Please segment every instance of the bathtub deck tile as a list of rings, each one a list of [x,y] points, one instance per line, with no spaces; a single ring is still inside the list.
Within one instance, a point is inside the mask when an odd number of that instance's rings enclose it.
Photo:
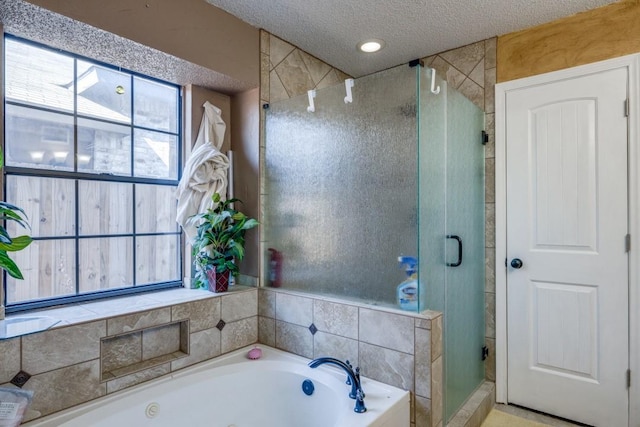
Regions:
[[[258,289],[258,314],[261,316],[268,317],[274,319],[276,316],[275,308],[276,300],[276,293],[272,291],[262,288]]]
[[[14,339],[4,340],[0,341],[0,384],[10,381],[16,373],[20,370],[21,366],[20,356],[21,354],[21,338],[15,338]]]
[[[221,332],[216,328],[212,328],[190,334],[190,347],[189,356],[171,362],[171,370],[174,371],[194,364],[199,362],[219,356],[221,353]]]
[[[280,321],[276,321],[276,347],[282,350],[290,352],[304,357],[311,358],[313,357],[313,336],[309,331],[307,327],[292,324]]]
[[[181,346],[180,337],[180,324],[175,323],[159,327],[146,329],[142,331],[142,360],[147,360],[179,351]]]
[[[108,335],[114,335],[160,325],[169,323],[171,320],[171,309],[168,307],[125,315],[107,319],[107,331]]]
[[[414,330],[415,322],[413,317],[379,311],[370,309],[360,308],[359,315],[359,337],[360,341],[398,351],[410,354],[414,353]]]
[[[176,305],[171,308],[171,315],[172,321],[177,321],[186,319],[190,319],[190,328],[191,332],[196,332],[207,329],[214,328],[220,319],[220,298],[208,298],[200,300]]]
[[[232,293],[221,297],[221,317],[226,323],[257,316],[258,312],[258,300],[257,289],[253,292]]]
[[[221,352],[225,353],[256,343],[258,340],[258,325],[257,316],[256,316],[245,319],[228,323],[221,332]]]
[[[149,310],[159,305],[159,302],[145,295],[132,295],[128,296],[86,303],[80,306],[85,309],[90,311],[101,317],[108,317],[146,310]]]
[[[106,384],[107,388],[107,393],[113,393],[118,391],[150,380],[167,374],[171,371],[169,362],[164,364],[154,367],[132,374],[108,381]]]
[[[100,354],[100,338],[106,335],[106,321],[98,321],[89,323],[48,330],[43,332],[22,337],[22,369],[33,375],[44,372],[99,358]]]
[[[277,346],[275,340],[276,335],[275,328],[275,319],[266,317],[260,316],[258,318],[258,341],[263,344],[273,347]]]
[[[314,313],[313,320],[318,330],[353,339],[358,339],[358,307],[352,305],[342,304],[320,300],[314,300]]]
[[[416,426],[431,426],[431,403],[430,399],[418,396],[415,396],[415,420]]]
[[[431,369],[432,382],[431,385],[431,401],[432,417],[433,423],[438,423],[442,421],[443,411],[443,397],[442,393],[443,383],[443,357],[441,356],[432,362]]]
[[[359,349],[360,364],[362,375],[379,381],[388,384],[410,391],[414,391],[414,357],[408,354],[360,342]]]
[[[187,354],[181,351],[177,351],[172,353],[163,355],[152,359],[147,360],[108,372],[103,374],[103,378],[119,378],[163,364],[188,356]]]
[[[142,361],[142,336],[141,332],[137,332],[106,339],[102,341],[101,355],[102,359],[102,372],[104,373],[140,362]]]
[[[431,338],[431,342],[432,362],[442,355],[442,351],[443,345],[442,340],[443,336],[442,315],[432,320]]]
[[[282,321],[300,326],[309,327],[313,321],[313,299],[279,292],[276,295],[276,319]]]
[[[33,376],[22,389],[35,391],[34,398],[29,408],[38,412],[43,416],[98,398],[106,394],[106,385],[99,382],[99,360],[98,359],[55,370]]]
[[[359,366],[358,347],[358,341],[351,339],[319,331],[314,336],[314,342],[313,347],[314,353],[313,357],[315,358],[325,356],[330,357],[334,357],[341,360],[349,360],[353,366]]]
[[[431,398],[431,331],[426,329],[416,328],[415,331],[415,391],[417,395],[427,398]]]

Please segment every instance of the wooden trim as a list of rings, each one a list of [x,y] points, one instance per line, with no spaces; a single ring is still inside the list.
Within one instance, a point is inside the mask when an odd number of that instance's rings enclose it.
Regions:
[[[640,0],[625,0],[521,31],[498,37],[497,54],[497,82],[503,82],[609,59],[640,52]]]

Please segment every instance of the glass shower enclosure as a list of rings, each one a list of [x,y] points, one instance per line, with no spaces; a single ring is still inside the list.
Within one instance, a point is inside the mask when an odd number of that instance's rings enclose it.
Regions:
[[[484,150],[481,137],[485,117],[481,110],[441,79],[436,79],[431,91],[431,69],[404,65],[355,79],[352,102],[345,102],[345,84],[320,89],[315,92],[313,112],[308,94],[270,104],[266,114],[264,205],[265,265],[277,254],[279,266],[277,272],[268,268],[265,284],[398,309],[397,286],[408,278],[405,266],[399,264],[399,256],[417,257],[418,261],[417,311],[430,309],[444,312],[445,421],[449,419],[482,381],[484,374],[481,352],[484,341]]]

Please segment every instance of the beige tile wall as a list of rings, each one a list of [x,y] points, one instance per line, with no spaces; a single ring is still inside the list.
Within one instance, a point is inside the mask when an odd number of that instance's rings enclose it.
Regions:
[[[83,323],[62,326],[43,332],[12,339],[0,341],[0,387],[16,387],[8,382],[22,369],[33,376],[23,388],[34,391],[34,398],[27,416],[29,421],[141,383],[256,342],[258,338],[258,291],[254,288],[222,294],[212,294],[196,301],[177,303],[167,302],[166,307],[144,310],[131,314],[102,318]],[[113,368],[113,372],[127,375],[101,382],[101,365]],[[94,316],[100,316],[99,302],[82,306],[95,308]],[[108,338],[114,346],[101,349],[101,341]],[[121,304],[121,300],[112,300],[104,304]],[[225,323],[221,330],[217,327],[222,319]],[[187,348],[187,357],[179,350]],[[90,310],[78,307],[75,312]],[[74,307],[62,310],[72,312]],[[128,374],[127,369],[137,371]],[[188,323],[190,331],[183,326]],[[147,361],[150,366],[142,366]]]
[[[355,366],[359,366],[364,376],[410,391],[412,406],[411,414],[412,426],[421,427],[437,426],[442,419],[442,316],[435,312],[426,312],[421,315],[394,310],[376,309],[370,307],[280,290],[260,288],[258,294],[258,320],[259,342],[309,358],[328,356],[350,361]]]
[[[312,89],[319,89],[340,83],[349,76],[279,38],[261,30],[261,100],[268,103],[290,98],[303,94]]]

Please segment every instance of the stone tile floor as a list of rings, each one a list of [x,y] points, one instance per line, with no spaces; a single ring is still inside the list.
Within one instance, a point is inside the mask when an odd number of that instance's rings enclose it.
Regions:
[[[575,424],[567,421],[515,406],[511,405],[496,404],[492,412],[498,412],[490,415],[481,426],[483,427],[540,427],[544,426],[559,427],[573,427],[580,426],[580,424]]]

